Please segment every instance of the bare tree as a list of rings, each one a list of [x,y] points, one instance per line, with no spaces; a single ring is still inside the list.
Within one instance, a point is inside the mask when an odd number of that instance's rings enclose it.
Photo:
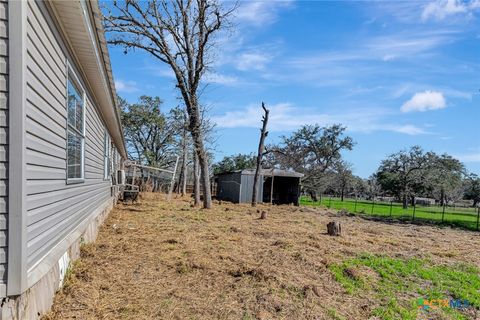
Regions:
[[[170,66],[176,78],[176,85],[181,94],[189,116],[189,128],[202,173],[201,178],[204,191],[203,204],[205,208],[211,208],[211,199],[209,167],[201,127],[201,120],[199,102],[199,88],[201,84],[201,80],[210,62],[208,54],[212,50],[214,37],[224,26],[235,7],[225,11],[217,0],[154,0],[144,1],[126,0],[112,2],[111,9],[105,16],[105,30],[111,34],[109,43],[125,47],[125,52],[131,49],[140,49],[150,54],[160,61]]]
[[[256,169],[254,179],[252,198],[252,207],[256,206],[257,202],[258,187],[260,176],[261,165],[264,154],[264,141],[268,134],[267,127],[269,114],[269,110],[265,106],[262,101],[262,108],[264,112],[264,115],[262,119],[263,125],[261,131],[257,157],[256,162]]]

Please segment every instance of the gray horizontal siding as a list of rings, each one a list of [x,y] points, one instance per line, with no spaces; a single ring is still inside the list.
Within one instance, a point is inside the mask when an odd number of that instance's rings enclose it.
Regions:
[[[7,206],[8,200],[7,196],[8,174],[8,160],[7,156],[8,152],[8,71],[8,45],[7,28],[8,6],[8,2],[0,2],[0,284],[6,284],[7,254]]]
[[[66,103],[67,59],[68,55],[49,20],[43,16],[44,12],[37,2],[29,2],[27,34],[28,38],[27,44],[26,135],[26,170],[27,242],[27,266],[30,270],[96,209],[102,206],[111,199],[111,181],[104,181],[104,126],[100,116],[91,100],[87,98],[86,110],[85,163],[85,181],[77,184],[66,184],[66,122],[67,116]]]

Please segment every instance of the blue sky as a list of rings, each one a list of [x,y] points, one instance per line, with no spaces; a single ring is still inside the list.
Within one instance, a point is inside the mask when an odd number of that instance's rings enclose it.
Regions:
[[[263,100],[271,111],[269,143],[278,142],[280,136],[287,135],[304,124],[318,123],[322,125],[341,123],[347,127],[347,133],[357,141],[353,151],[345,152],[344,157],[352,163],[356,174],[366,178],[373,173],[386,155],[416,144],[439,153],[446,152],[461,159],[470,171],[480,173],[480,0],[457,1],[453,0],[409,2],[324,1],[241,1],[229,33],[220,35],[216,40],[220,49],[212,54],[213,66],[206,76],[208,84],[200,98],[217,126],[216,160],[230,154],[256,152],[261,116],[260,104]],[[109,47],[117,90],[121,96],[133,103],[141,95],[159,95],[165,102],[165,110],[180,103],[172,75],[167,66],[138,51],[124,55],[121,48]]]

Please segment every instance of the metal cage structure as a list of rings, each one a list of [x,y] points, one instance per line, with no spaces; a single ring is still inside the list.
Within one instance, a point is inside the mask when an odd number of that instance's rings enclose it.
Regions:
[[[125,184],[123,185],[122,200],[126,194],[137,194],[142,191],[154,191],[152,192],[164,191],[168,194],[167,199],[170,200],[172,195],[179,159],[177,155],[173,170],[162,168],[143,165],[139,164],[137,161],[127,160],[124,162],[125,174]]]

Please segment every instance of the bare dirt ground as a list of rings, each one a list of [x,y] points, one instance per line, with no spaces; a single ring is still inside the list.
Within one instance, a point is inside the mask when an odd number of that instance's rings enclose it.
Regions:
[[[439,265],[463,262],[480,267],[480,237],[478,233],[454,229],[370,221],[322,209],[259,205],[258,209],[267,211],[267,219],[261,220],[258,211],[250,206],[227,203],[216,204],[212,210],[191,209],[190,199],[177,199],[168,204],[161,195],[144,194],[138,204],[118,204],[102,227],[96,243],[84,246],[81,259],[75,263],[62,291],[57,294],[52,311],[45,319],[373,319],[372,310],[380,303],[370,294],[347,294],[343,286],[335,280],[328,266],[365,252],[396,257],[428,259]],[[341,221],[344,236],[332,238],[326,234],[326,224],[331,220]]]

